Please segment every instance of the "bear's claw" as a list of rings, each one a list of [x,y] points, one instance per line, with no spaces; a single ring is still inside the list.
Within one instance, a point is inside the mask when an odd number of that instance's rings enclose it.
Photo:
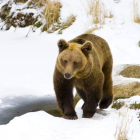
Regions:
[[[63,115],[63,118],[71,120],[75,120],[79,118],[76,116],[65,115],[64,117]]]

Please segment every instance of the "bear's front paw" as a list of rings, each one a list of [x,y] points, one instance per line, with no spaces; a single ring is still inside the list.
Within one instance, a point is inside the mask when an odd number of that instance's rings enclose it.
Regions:
[[[95,111],[84,111],[83,114],[83,118],[89,118],[93,117],[93,116],[95,113]]]
[[[63,117],[66,119],[74,120],[78,119],[77,115],[64,115]]]
[[[72,120],[76,120],[78,118],[75,111],[73,109],[69,108],[65,108],[65,110],[63,114],[63,118]]]

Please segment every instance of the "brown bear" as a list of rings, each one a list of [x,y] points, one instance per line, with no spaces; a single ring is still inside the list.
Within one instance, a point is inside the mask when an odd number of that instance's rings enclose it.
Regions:
[[[96,108],[99,104],[100,109],[104,109],[106,108],[111,104],[113,96],[112,91],[112,68],[113,62],[111,52],[108,45],[106,41],[100,37],[97,36],[92,34],[83,34],[73,39],[68,42],[62,39],[58,41],[59,54],[58,55],[55,68],[53,80],[54,84],[54,88],[59,108],[60,108],[63,114],[63,117],[67,119],[77,119],[77,117],[73,104],[73,88],[75,87],[79,96],[83,99],[84,103],[82,107],[83,111],[83,117],[87,118],[91,118],[94,114],[96,112]]]

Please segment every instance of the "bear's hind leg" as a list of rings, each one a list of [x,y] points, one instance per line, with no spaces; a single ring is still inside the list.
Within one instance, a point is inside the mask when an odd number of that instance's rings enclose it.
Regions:
[[[94,115],[96,111],[96,107],[97,107],[102,95],[102,87],[98,86],[97,87],[90,90],[91,89],[86,89],[86,102],[84,106],[83,107],[83,117],[86,118],[90,118]]]
[[[113,97],[113,90],[112,75],[112,65],[105,65],[107,66],[103,68],[104,75],[105,81],[104,79],[103,93],[103,97],[99,105],[100,109],[104,109],[108,108],[111,103],[112,103]]]

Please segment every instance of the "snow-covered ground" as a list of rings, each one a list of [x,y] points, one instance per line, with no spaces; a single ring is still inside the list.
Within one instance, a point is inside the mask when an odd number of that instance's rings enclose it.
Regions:
[[[62,16],[62,20],[64,20],[71,14],[76,15],[76,20],[72,26],[65,30],[64,30],[62,35],[58,35],[57,32],[52,34],[42,33],[38,30],[34,33],[30,32],[29,36],[25,37],[29,30],[29,28],[17,29],[12,28],[8,31],[0,31],[0,108],[4,107],[3,98],[15,98],[16,96],[31,95],[42,97],[48,95],[54,95],[53,84],[52,78],[56,59],[58,53],[57,42],[60,38],[64,38],[67,41],[85,32],[92,27],[91,18],[87,13],[87,5],[85,0],[61,0],[63,7],[61,12]],[[90,139],[100,140],[104,139],[111,140],[116,140],[115,135],[117,126],[121,121],[120,112],[126,112],[123,109],[118,111],[114,109],[109,108],[106,110],[101,110],[95,114],[94,118],[88,119],[81,118],[82,114],[80,107],[82,104],[81,100],[75,108],[80,119],[72,121],[70,120],[65,120],[62,118],[52,116],[42,111],[26,114],[20,117],[13,119],[9,124],[0,126],[0,139],[5,140],[13,139],[18,140],[39,140],[60,140],[69,139],[67,140],[76,139]],[[114,61],[114,67],[118,64],[139,64],[140,60],[140,47],[137,45],[140,40],[140,24],[133,22],[133,0],[121,0],[118,4],[113,0],[103,0],[108,10],[113,12],[113,18],[106,18],[105,23],[101,29],[95,31],[94,33],[104,38],[108,42],[112,52]],[[129,110],[129,117],[133,118],[128,133],[128,139],[136,140],[140,140],[140,124],[135,111],[133,110]],[[135,101],[134,97],[133,101]]]
[[[20,117],[17,117],[7,125],[0,126],[0,131],[1,133],[0,138],[6,140],[12,139],[19,140],[32,140],[32,139],[36,140],[40,139],[41,140],[66,140],[64,139],[71,140],[76,140],[78,139],[83,140],[87,139],[92,140],[92,139],[99,140],[105,139],[110,140],[115,140],[116,138],[116,134],[119,130],[120,125],[125,125],[126,123],[121,123],[124,118],[127,122],[126,130],[128,131],[127,135],[128,139],[136,140],[140,140],[140,133],[139,135],[140,126],[136,113],[134,110],[127,110],[126,108],[122,108],[119,112],[110,108],[106,110],[100,110],[95,114],[93,118],[89,119],[81,118],[82,116],[82,111],[80,107],[82,103],[84,102],[80,101],[77,106],[76,109],[79,119],[77,120],[66,120],[62,118],[54,117],[50,115],[45,112],[41,111],[34,113],[29,113],[24,115]]]

